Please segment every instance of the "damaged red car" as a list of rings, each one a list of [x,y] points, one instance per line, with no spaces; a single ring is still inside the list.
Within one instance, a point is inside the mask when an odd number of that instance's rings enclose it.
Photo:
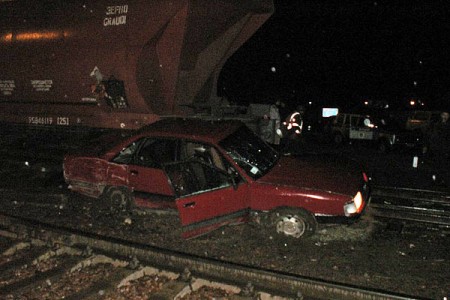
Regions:
[[[178,214],[185,238],[195,237],[225,225],[246,222],[257,222],[283,237],[299,238],[310,235],[317,229],[317,221],[329,218],[352,219],[361,215],[369,200],[369,184],[367,176],[356,162],[328,156],[326,160],[316,157],[307,158],[283,156],[262,140],[240,121],[203,121],[192,119],[165,119],[147,126],[127,137],[110,135],[78,154],[66,154],[64,161],[64,177],[72,191],[96,198],[116,211],[145,208],[157,211],[170,211]]]

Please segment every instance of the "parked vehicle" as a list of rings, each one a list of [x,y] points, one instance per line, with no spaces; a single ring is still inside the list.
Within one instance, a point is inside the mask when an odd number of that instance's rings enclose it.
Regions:
[[[196,119],[165,119],[145,127],[129,137],[104,136],[101,141],[97,141],[80,153],[66,155],[64,159],[64,177],[72,191],[94,198],[116,212],[142,208],[178,213],[183,229],[183,238],[194,237],[225,225],[253,221],[258,222],[279,236],[297,238],[310,235],[316,230],[318,218],[352,220],[360,216],[368,202],[370,190],[368,178],[356,162],[328,156],[324,160],[319,157],[307,158],[282,156],[240,121],[203,121]]]
[[[334,143],[339,145],[346,141],[353,142],[359,141],[369,143],[377,148],[379,152],[385,152],[397,147],[420,148],[423,144],[423,133],[417,130],[409,130],[402,126],[401,121],[396,121],[390,117],[386,116],[376,116],[356,114],[339,113],[332,122],[329,133]]]
[[[354,131],[364,118],[363,115],[356,114],[352,114],[340,113],[334,119],[332,123],[330,128],[331,132],[330,132],[334,143],[340,145],[346,140],[350,140],[351,138],[370,139],[373,137],[369,130],[362,131],[360,134],[355,134]]]
[[[417,110],[419,111],[414,111],[408,114],[408,116],[406,122],[406,129],[409,130],[420,130],[423,132],[427,132],[432,124],[439,120],[440,112],[441,111],[423,111]]]

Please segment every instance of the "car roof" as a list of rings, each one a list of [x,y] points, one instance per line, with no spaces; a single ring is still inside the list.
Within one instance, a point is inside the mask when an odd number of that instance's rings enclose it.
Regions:
[[[140,136],[159,136],[179,138],[184,138],[188,139],[193,138],[206,142],[217,143],[224,138],[229,135],[244,124],[243,122],[236,120],[206,120],[195,118],[167,118],[143,127],[136,134]]]

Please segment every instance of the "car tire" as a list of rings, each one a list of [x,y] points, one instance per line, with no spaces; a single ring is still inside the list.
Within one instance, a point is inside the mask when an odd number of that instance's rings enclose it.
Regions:
[[[132,210],[132,198],[130,192],[125,188],[121,188],[113,187],[107,190],[106,197],[106,204],[109,208],[110,212],[117,214],[128,213]]]
[[[301,209],[289,208],[281,208],[270,213],[269,220],[268,228],[271,233],[277,238],[281,238],[283,240],[289,239],[292,240],[296,240],[308,237],[314,234],[317,229],[317,222],[314,216],[305,210]]]
[[[377,151],[380,153],[384,153],[388,152],[389,147],[388,146],[388,142],[383,140],[382,140],[378,142],[377,147]]]

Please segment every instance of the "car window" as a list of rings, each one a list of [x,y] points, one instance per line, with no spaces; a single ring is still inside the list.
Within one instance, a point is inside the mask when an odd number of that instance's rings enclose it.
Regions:
[[[136,150],[142,141],[143,140],[135,142],[134,142],[129,145],[120,151],[119,153],[112,161],[119,164],[126,164],[130,163]]]
[[[139,149],[134,161],[135,164],[146,167],[157,168],[161,168],[161,165],[167,163],[175,162],[177,158],[176,156],[177,150],[177,141],[173,139],[167,139],[151,138],[144,141]]]
[[[165,170],[170,179],[176,195],[179,197],[206,192],[210,190],[227,187],[231,186],[231,177],[224,172],[212,166],[201,161],[186,161],[179,163],[174,163],[165,165]]]
[[[280,157],[279,153],[260,138],[246,126],[243,126],[218,143],[227,153],[247,174],[254,179],[258,179],[268,173],[275,165]]]
[[[350,117],[350,124],[352,127],[357,126],[358,122],[360,118],[360,116],[356,116],[354,115]]]
[[[422,121],[425,121],[429,119],[430,114],[426,112],[416,112],[416,113],[413,118],[414,119]]]
[[[342,114],[338,114],[334,121],[334,123],[338,126],[342,126],[344,121],[344,115]]]
[[[356,126],[362,128],[371,128],[375,125],[374,124],[373,118],[371,118],[368,116],[361,116],[357,118],[357,122]],[[373,125],[371,125],[372,123]]]
[[[182,143],[180,154],[180,160],[197,160],[222,170],[226,171],[225,165],[225,161],[222,156],[217,149],[212,146],[205,144],[193,141],[186,141]]]

